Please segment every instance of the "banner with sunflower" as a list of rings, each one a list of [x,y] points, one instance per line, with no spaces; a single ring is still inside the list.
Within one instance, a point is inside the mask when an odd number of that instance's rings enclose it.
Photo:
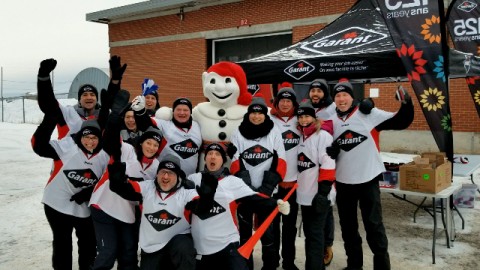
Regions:
[[[450,36],[456,49],[476,56],[480,56],[480,6],[478,1],[454,0],[450,5],[447,12],[447,24]],[[478,114],[480,117],[480,76],[473,76],[465,78],[468,86]],[[473,57],[465,55],[464,63],[465,73],[469,72],[472,65]]]
[[[443,10],[443,1],[396,1],[376,0],[379,6],[395,45],[398,55],[401,59],[406,70],[408,78],[420,103],[427,122],[440,151],[446,152],[448,159],[453,161],[453,139],[447,80],[448,77],[444,55],[448,53],[445,38],[445,32]]]

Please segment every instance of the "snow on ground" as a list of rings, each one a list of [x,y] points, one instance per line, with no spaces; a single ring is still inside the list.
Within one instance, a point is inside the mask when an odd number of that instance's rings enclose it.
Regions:
[[[44,214],[41,199],[51,166],[51,160],[38,157],[31,151],[30,138],[36,128],[36,124],[16,124],[22,122],[23,114],[17,102],[15,113],[5,113],[5,120],[12,123],[0,123],[0,232],[0,269],[51,269],[51,245],[52,235]],[[439,230],[436,247],[436,265],[432,264],[431,256],[432,248],[432,218],[421,210],[417,215],[417,222],[413,223],[414,206],[394,198],[387,194],[382,194],[384,220],[389,240],[389,247],[392,269],[480,269],[478,258],[480,247],[480,205],[478,201],[473,209],[461,208],[460,212],[466,220],[465,229],[461,229],[461,221],[458,214],[454,213],[457,232],[457,237],[452,248],[447,249],[444,235]],[[343,269],[346,265],[346,259],[335,207],[336,225],[333,262],[327,269]],[[25,100],[28,122],[37,123],[41,120],[42,116],[35,101]],[[297,251],[297,267],[304,269],[304,236],[303,231],[296,241]],[[373,269],[371,253],[366,242],[363,228],[361,224],[360,231],[364,240],[364,269]],[[261,267],[261,249],[258,245],[254,253],[256,269]],[[468,178],[454,178],[455,182],[469,183]],[[476,182],[480,182],[480,169],[473,174]],[[74,100],[65,100],[74,105]],[[406,158],[400,155],[395,158]],[[439,227],[442,226],[439,218]],[[74,270],[78,267],[74,264]]]

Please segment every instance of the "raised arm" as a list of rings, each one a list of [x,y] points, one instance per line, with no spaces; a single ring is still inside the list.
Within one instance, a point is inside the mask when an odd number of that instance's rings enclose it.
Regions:
[[[50,139],[53,132],[55,128],[57,121],[56,117],[49,114],[45,114],[43,119],[39,126],[38,126],[31,139],[31,143],[33,151],[38,155],[43,157],[50,158],[54,160],[58,160],[60,159],[58,155],[54,149],[50,144]]]
[[[126,168],[126,164],[123,162],[119,162],[117,161],[108,165],[108,169],[110,184],[110,189],[114,192],[118,194],[123,198],[127,200],[134,201],[141,201],[142,197],[141,193],[137,192],[130,181],[129,182],[125,173]]]
[[[61,113],[58,103],[57,99],[55,97],[53,88],[50,77],[50,74],[55,68],[58,62],[54,59],[51,58],[43,60],[40,64],[40,67],[38,72],[37,83],[37,97],[39,106],[41,111],[45,114],[57,115],[57,113]]]

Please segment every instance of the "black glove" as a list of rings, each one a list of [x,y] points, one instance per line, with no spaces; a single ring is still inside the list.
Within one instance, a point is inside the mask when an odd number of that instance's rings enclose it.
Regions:
[[[227,147],[227,154],[230,158],[231,159],[232,159],[237,150],[236,146],[232,143],[229,143]]]
[[[218,184],[218,180],[214,176],[209,173],[204,172],[202,175],[201,185],[196,187],[197,192],[200,198],[198,201],[198,205],[191,211],[199,216],[207,213],[211,210],[213,206],[214,198]]]
[[[334,141],[331,146],[327,147],[326,148],[326,152],[332,159],[336,159],[338,156],[340,152],[340,147],[336,141]]]
[[[407,91],[400,85],[396,91],[395,95],[395,99],[400,101],[404,104],[408,103],[406,102],[411,102],[411,98]]]
[[[242,179],[246,185],[250,187],[252,190],[256,190],[252,185],[251,178],[249,172],[245,167],[242,159],[240,157],[239,161],[240,165],[240,169],[236,174],[235,172],[235,176]]]
[[[186,179],[183,181],[183,185],[185,189],[195,189],[196,187],[195,188],[195,183],[192,181],[188,179]]]
[[[108,111],[111,107],[112,98],[108,96],[110,95],[109,94],[106,89],[101,89],[100,94],[100,101],[102,108]]]
[[[364,99],[360,102],[359,107],[360,112],[362,112],[364,114],[370,114],[371,110],[375,107],[373,99],[369,98],[365,98],[367,99]]]
[[[332,182],[328,181],[322,181],[318,183],[318,191],[316,195],[314,197],[312,201],[312,205],[313,209],[316,213],[326,213],[331,203],[329,199],[328,200],[328,195],[331,189]]]
[[[109,61],[111,73],[111,80],[121,80],[125,71],[127,67],[127,64],[121,65],[121,58],[118,56],[115,55],[111,57]]]
[[[57,64],[57,62],[55,59],[51,58],[50,59],[46,59],[42,61],[41,60],[40,67],[38,73],[38,77],[44,78],[45,77],[49,77],[50,73],[54,70]]]
[[[112,184],[119,184],[123,183],[127,181],[127,178],[125,173],[126,169],[126,164],[123,162],[116,161],[108,165],[109,179]]]
[[[90,200],[93,190],[93,186],[91,186],[83,189],[75,194],[71,196],[70,201],[74,201],[78,204],[81,205],[81,204]]]
[[[114,95],[111,105],[111,109],[113,113],[116,113],[120,115],[122,112],[126,107],[129,104],[130,94],[127,90],[121,89]]]
[[[281,176],[276,172],[268,171],[264,171],[264,173],[261,186],[257,189],[257,191],[268,196],[271,196],[276,187],[282,180]]]

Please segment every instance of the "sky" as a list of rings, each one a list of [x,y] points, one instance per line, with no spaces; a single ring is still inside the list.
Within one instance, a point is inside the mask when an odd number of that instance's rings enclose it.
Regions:
[[[33,153],[30,144],[30,138],[43,117],[35,100],[25,99],[25,124],[22,124],[22,99],[5,103],[4,122],[0,122],[0,192],[0,269],[32,269],[45,270],[50,269],[52,235],[41,204],[42,195],[52,164],[50,159],[42,158]],[[457,238],[452,248],[446,248],[444,236],[439,231],[436,248],[436,264],[432,266],[431,253],[432,218],[421,210],[417,215],[416,224],[412,220],[412,214],[415,208],[409,204],[395,199],[387,194],[382,194],[384,220],[389,240],[389,247],[392,269],[403,270],[417,269],[448,270],[452,269],[463,270],[480,269],[478,254],[480,247],[480,204],[477,200],[474,209],[461,208],[461,212],[466,222],[465,227],[462,231],[458,216],[454,214],[457,231]],[[336,225],[334,247],[334,257],[332,263],[327,269],[333,270],[345,268],[346,259],[337,218],[336,206],[334,212]],[[300,269],[304,269],[304,232],[296,240],[296,264]],[[363,225],[359,231],[363,238],[364,269],[373,269],[371,253],[365,240]],[[389,153],[389,161],[405,162],[406,155]],[[261,248],[257,247],[254,252],[256,269],[260,269]],[[64,105],[76,104],[76,99],[60,99],[59,102]],[[473,174],[477,184],[480,180],[480,169]],[[454,182],[461,181],[469,183],[468,179],[454,178]],[[74,236],[74,262],[76,259],[76,241]],[[74,265],[73,270],[79,269]]]
[[[36,91],[36,80],[39,64],[42,60],[49,58],[55,58],[58,63],[54,73],[54,86],[55,92],[60,93],[68,92],[71,83],[77,74],[82,70],[89,67],[108,68],[109,51],[108,42],[108,25],[86,21],[86,14],[89,13],[144,1],[146,0],[82,0],[66,1],[56,0],[42,1],[20,0],[2,0],[0,11],[0,67],[3,67],[3,97],[23,95],[28,92]]]

